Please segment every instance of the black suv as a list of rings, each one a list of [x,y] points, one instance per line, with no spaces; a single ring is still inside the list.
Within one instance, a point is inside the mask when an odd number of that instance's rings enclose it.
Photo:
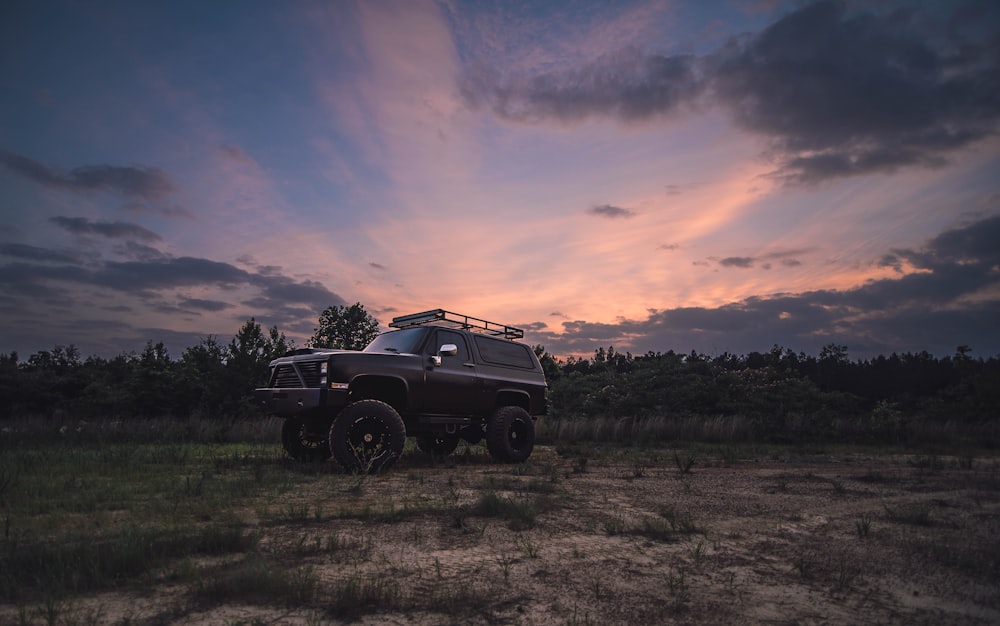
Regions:
[[[285,451],[299,460],[327,460],[331,455],[349,471],[374,472],[389,467],[402,452],[407,435],[415,437],[420,450],[437,455],[451,455],[461,438],[473,444],[485,439],[492,457],[503,462],[524,462],[531,454],[534,442],[534,419],[546,413],[546,382],[539,362],[531,347],[512,340],[524,338],[520,329],[438,309],[392,319],[392,330],[378,336],[362,351],[307,348],[271,361],[268,387],[255,389],[255,397],[267,411],[285,419],[281,436]]]

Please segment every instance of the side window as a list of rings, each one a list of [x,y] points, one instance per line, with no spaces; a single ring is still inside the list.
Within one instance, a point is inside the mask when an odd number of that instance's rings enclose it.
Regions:
[[[470,361],[468,349],[464,336],[462,334],[446,330],[438,330],[436,337],[428,349],[432,354],[436,354],[442,345],[447,344],[454,344],[458,347],[458,351],[456,355],[452,357],[443,357],[446,362],[450,359],[460,363],[464,363]]]
[[[527,369],[534,369],[534,363],[529,352],[530,348],[522,344],[481,336],[476,336],[475,341],[480,354],[485,361],[496,364]]]

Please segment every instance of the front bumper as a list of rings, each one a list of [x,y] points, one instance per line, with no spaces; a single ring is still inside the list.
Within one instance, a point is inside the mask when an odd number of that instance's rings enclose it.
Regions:
[[[267,412],[282,417],[292,416],[317,409],[338,409],[348,404],[348,390],[334,390],[322,388],[259,388],[254,391],[255,402]]]

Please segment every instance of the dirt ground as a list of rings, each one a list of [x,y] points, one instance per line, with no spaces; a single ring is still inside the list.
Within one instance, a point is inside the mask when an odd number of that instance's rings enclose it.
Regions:
[[[815,624],[1000,624],[1000,463],[995,459],[843,455],[780,456],[751,459],[715,458],[671,451],[596,454],[539,447],[526,466],[451,463],[425,464],[403,461],[384,475],[371,477],[329,476],[294,491],[278,506],[310,512],[286,523],[266,522],[267,511],[246,511],[260,525],[261,549],[310,567],[318,586],[314,601],[288,606],[240,601],[201,607],[187,599],[184,584],[169,582],[135,596],[119,592],[79,599],[72,608],[82,623],[273,624],[361,623],[366,624]],[[331,590],[351,591],[363,607],[332,609]]]

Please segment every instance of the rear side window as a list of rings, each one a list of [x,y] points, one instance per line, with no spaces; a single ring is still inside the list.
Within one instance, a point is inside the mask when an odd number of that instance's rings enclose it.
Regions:
[[[478,350],[484,361],[494,364],[529,369],[534,369],[534,362],[531,356],[530,349],[525,345],[476,335],[475,342]]]

